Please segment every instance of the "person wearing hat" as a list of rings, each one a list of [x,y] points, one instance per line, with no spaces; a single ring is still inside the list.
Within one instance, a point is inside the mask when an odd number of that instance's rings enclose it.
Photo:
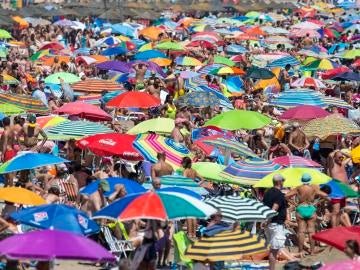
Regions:
[[[27,118],[27,122],[25,123],[24,124],[22,128],[18,134],[18,137],[24,136],[24,149],[22,150],[28,150],[36,152],[41,151],[44,145],[47,140],[47,136],[46,134],[40,126],[40,125],[36,123],[36,115],[32,114],[29,114]],[[40,145],[38,145],[38,141],[39,133],[42,137],[42,141]]]
[[[310,246],[310,250],[311,254],[314,254],[315,242],[312,238],[312,236],[315,232],[316,210],[317,210],[314,205],[315,197],[320,197],[328,199],[328,196],[325,192],[321,191],[318,185],[311,185],[312,177],[308,173],[304,173],[301,178],[301,185],[293,189],[284,196],[289,200],[296,196],[298,204],[296,208],[296,217],[298,225],[298,237],[299,253],[303,255],[303,251],[305,236],[305,232],[309,233]]]
[[[106,199],[104,195],[105,192],[109,192],[111,190],[110,187],[109,182],[105,179],[101,179],[98,185],[98,189],[96,191],[89,195],[82,194],[82,200],[81,209],[85,212],[91,217],[93,213],[97,212],[105,206],[106,206]]]

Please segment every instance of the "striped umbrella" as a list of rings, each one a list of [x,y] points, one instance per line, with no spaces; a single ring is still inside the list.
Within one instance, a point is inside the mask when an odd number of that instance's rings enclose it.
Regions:
[[[326,87],[322,81],[311,77],[304,77],[300,78],[291,83],[291,86],[294,87],[304,88],[309,87],[313,87],[317,89],[318,88],[326,88]]]
[[[288,64],[292,65],[290,66],[295,66],[300,65],[300,63],[295,57],[291,56],[286,56],[279,59],[273,61],[267,65],[269,68],[280,67],[284,67]]]
[[[351,109],[349,110],[355,109],[350,104],[343,100],[335,97],[328,96],[324,96],[322,99],[327,106],[333,106],[346,109]]]
[[[166,161],[175,169],[181,167],[181,162],[184,156],[191,156],[191,152],[187,148],[171,139],[167,138],[154,134],[139,134],[134,142],[134,147],[143,155],[145,159],[153,163],[157,163],[157,154],[161,152],[166,152]]]
[[[207,140],[203,140],[203,143],[222,149],[226,150],[230,150],[232,152],[241,155],[239,156],[250,157],[256,157],[256,154],[246,145],[242,143],[235,141],[223,138],[214,138],[216,139]]]
[[[31,97],[13,94],[9,95],[11,94],[0,93],[0,103],[12,104],[22,109],[27,112],[32,113],[36,113],[43,114],[48,113],[48,108],[39,100]]]
[[[272,160],[273,162],[281,165],[287,167],[306,167],[311,168],[311,167],[315,168],[319,168],[322,166],[316,162],[312,160],[297,156],[281,156],[276,158],[275,158]]]
[[[116,91],[124,89],[121,85],[113,81],[108,80],[92,79],[87,79],[89,80],[82,81],[75,83],[71,86],[73,90],[78,92],[93,93],[100,93],[105,90],[108,91]]]
[[[222,261],[231,261],[243,259],[243,255],[254,255],[259,253],[263,253],[267,251],[267,246],[264,240],[254,235],[252,235],[248,232],[241,233],[239,229],[234,231],[225,231],[215,235],[211,237],[203,237],[192,244],[185,252],[185,256],[190,259],[200,261],[209,261],[213,262]]]
[[[206,75],[208,74],[213,70],[217,68],[226,67],[226,65],[222,64],[210,64],[208,65],[207,65],[203,67],[198,71],[200,74],[204,74]]]
[[[225,178],[233,180],[232,181],[242,185],[252,185],[267,175],[271,173],[276,170],[282,169],[282,166],[277,163],[273,161],[264,160],[259,158],[251,158],[253,159],[248,159],[231,164],[226,167],[224,171],[219,174]]]
[[[277,212],[266,206],[262,203],[256,200],[247,198],[242,198],[238,196],[218,196],[205,199],[205,203],[206,203],[220,210],[222,214],[225,221],[240,221],[244,222],[261,221],[271,218],[277,215]]]
[[[45,131],[49,139],[56,140],[67,140],[72,138],[77,139],[87,136],[103,133],[108,133],[113,132],[111,129],[104,125],[92,122],[86,121],[66,121],[56,126],[45,129]]]
[[[285,108],[290,108],[295,107],[301,105],[311,105],[323,107],[327,107],[323,100],[323,96],[320,94],[311,90],[302,89],[298,89],[296,90],[289,90],[281,93],[276,97],[271,100],[270,103],[272,105]]]

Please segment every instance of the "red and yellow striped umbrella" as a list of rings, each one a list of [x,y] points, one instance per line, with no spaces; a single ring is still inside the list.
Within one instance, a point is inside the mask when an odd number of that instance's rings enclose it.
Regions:
[[[113,81],[108,80],[92,79],[87,79],[87,80],[76,82],[78,83],[72,84],[72,88],[73,90],[78,92],[95,93],[100,93],[105,90],[110,91],[116,91],[124,89],[121,85]]]

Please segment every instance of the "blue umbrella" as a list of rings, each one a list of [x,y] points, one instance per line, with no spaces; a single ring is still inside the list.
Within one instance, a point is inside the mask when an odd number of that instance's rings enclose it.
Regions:
[[[327,106],[324,101],[322,95],[314,91],[310,90],[303,89],[300,89],[296,90],[291,90],[285,91],[281,93],[276,97],[272,99],[269,103],[274,106],[289,108],[295,107],[301,105],[312,105],[316,106],[325,107]]]
[[[121,46],[117,46],[115,47],[111,47],[101,52],[101,55],[109,56],[116,55],[120,55],[125,54],[127,53],[127,49]]]
[[[232,54],[243,54],[247,52],[248,50],[244,47],[240,45],[234,44],[227,46],[225,50],[227,53]]]
[[[349,72],[345,72],[338,74],[330,79],[338,81],[360,81],[360,75],[357,73],[351,71]]]
[[[167,58],[167,57],[163,52],[155,50],[148,50],[136,54],[135,57],[136,60],[147,60],[153,58]]]
[[[13,172],[30,169],[34,169],[39,167],[67,162],[70,162],[67,160],[50,154],[30,153],[25,153],[19,155],[4,163],[0,166],[0,172],[1,174]]]
[[[351,198],[355,198],[359,196],[358,193],[359,192],[354,191],[351,187],[345,184],[338,180],[333,179],[333,180],[330,181],[323,185],[321,185],[321,187],[325,185],[329,186],[331,188],[331,192],[328,196],[331,198],[346,198],[344,197]]]
[[[275,60],[268,64],[269,69],[270,68],[277,67],[284,67],[288,64],[290,64],[292,66],[300,65],[300,62],[294,57],[290,56],[286,56],[279,59]]]
[[[245,91],[241,88],[243,87],[243,82],[240,77],[241,76],[230,76],[225,80],[225,84],[227,87],[229,92],[234,93],[242,93]]]
[[[112,33],[120,34],[123,35],[131,37],[135,37],[135,29],[129,25],[125,24],[115,24],[111,26]]]
[[[47,204],[23,209],[18,212],[14,212],[9,216],[13,219],[21,223],[29,225],[37,228],[46,229],[51,229],[67,231],[78,234],[84,235],[88,235],[96,233],[99,231],[99,227],[96,222],[90,219],[84,212],[77,209],[77,208],[64,205],[56,204]]]
[[[110,187],[110,191],[104,193],[105,197],[109,197],[115,190],[115,185],[120,184],[124,185],[125,188],[128,195],[129,194],[143,192],[146,190],[146,189],[136,182],[128,179],[115,177],[105,179],[108,181]],[[89,195],[93,193],[97,190],[98,190],[98,186],[100,182],[100,180],[95,180],[97,181],[94,181],[90,184],[80,191],[80,194],[85,194]]]
[[[146,41],[139,39],[135,39],[137,38],[133,39],[132,38],[131,42],[136,45],[137,49],[138,48],[140,47],[146,43]]]

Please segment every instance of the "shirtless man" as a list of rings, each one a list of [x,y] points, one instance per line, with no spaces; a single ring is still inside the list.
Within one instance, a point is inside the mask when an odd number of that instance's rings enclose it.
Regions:
[[[28,123],[24,124],[22,129],[19,133],[19,136],[23,135],[24,137],[24,145],[25,149],[23,150],[28,150],[36,152],[41,150],[47,140],[47,136],[45,132],[43,130],[36,122],[36,116],[31,114],[28,118]],[[40,133],[43,138],[41,143],[38,147],[38,137]]]
[[[16,156],[16,151],[14,148],[15,143],[16,145],[15,139],[15,135],[13,129],[10,124],[10,119],[9,117],[5,117],[2,121],[4,129],[4,131],[2,135],[0,140],[2,147],[1,152],[2,150],[2,158],[3,162],[5,162]]]
[[[171,165],[166,162],[166,154],[163,152],[161,152],[157,154],[157,156],[158,162],[151,167],[151,176],[153,180],[159,177],[166,175],[172,175],[174,171]]]
[[[147,66],[145,64],[141,63],[134,65],[134,68],[136,72],[135,79],[136,77],[136,83],[135,90],[141,90],[145,88],[144,82],[145,74],[147,70]]]
[[[104,193],[110,191],[110,187],[108,181],[103,179],[101,179],[98,188],[99,189],[90,195],[83,195],[83,198],[84,202],[81,207],[81,210],[85,211],[90,217],[96,212],[98,211],[106,205],[106,199],[104,195]]]
[[[293,130],[290,134],[289,138],[289,142],[290,150],[291,148],[293,154],[297,156],[304,156],[304,152],[309,146],[310,145],[308,140],[305,134],[300,128],[300,124],[295,122],[293,125]]]
[[[298,224],[298,231],[299,253],[303,254],[304,243],[305,237],[305,232],[307,231],[309,235],[310,245],[310,251],[312,256],[314,254],[315,242],[312,237],[315,232],[316,208],[313,204],[315,199],[315,196],[319,196],[323,198],[327,198],[327,194],[321,191],[318,185],[311,185],[311,181],[312,179],[310,175],[304,172],[301,179],[302,185],[295,188],[289,192],[285,195],[286,199],[289,199],[296,195],[298,200],[298,205],[296,208],[296,217]]]
[[[148,85],[147,90],[148,93],[159,99],[160,99],[160,96],[161,88],[159,84],[160,83],[155,82],[152,84]]]
[[[310,35],[311,34],[307,33],[305,39],[304,37],[303,43],[302,41],[304,47],[309,47],[313,45],[313,41],[311,37],[310,39]]]
[[[181,118],[177,118],[175,121],[175,126],[173,130],[172,129],[171,137],[175,142],[180,143],[185,143],[185,138],[181,131],[182,128],[184,128],[183,122],[187,120]]]

